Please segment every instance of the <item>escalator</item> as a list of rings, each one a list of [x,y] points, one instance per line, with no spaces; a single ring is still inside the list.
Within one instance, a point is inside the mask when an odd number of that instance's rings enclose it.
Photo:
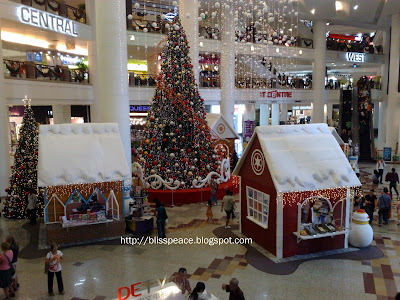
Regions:
[[[359,157],[359,161],[369,162],[375,159],[375,153],[373,123],[370,94],[370,90],[364,89],[364,85],[360,83],[359,87],[352,90],[341,90],[341,98],[339,108],[339,133],[344,142],[352,145],[352,153],[349,155],[354,155]]]

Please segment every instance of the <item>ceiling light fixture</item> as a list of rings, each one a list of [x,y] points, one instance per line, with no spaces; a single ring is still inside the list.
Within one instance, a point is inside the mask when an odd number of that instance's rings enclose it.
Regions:
[[[312,9],[311,12],[313,14],[315,14],[315,9]]]
[[[355,11],[356,10],[357,10],[359,6],[360,5],[356,5],[353,7]]]

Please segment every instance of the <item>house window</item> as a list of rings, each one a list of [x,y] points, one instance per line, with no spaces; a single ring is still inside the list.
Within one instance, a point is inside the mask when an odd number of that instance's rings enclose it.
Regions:
[[[246,188],[247,192],[247,205],[248,209],[247,214],[247,218],[262,227],[266,229],[268,228],[269,203],[270,199],[270,195],[269,195],[247,186]]]

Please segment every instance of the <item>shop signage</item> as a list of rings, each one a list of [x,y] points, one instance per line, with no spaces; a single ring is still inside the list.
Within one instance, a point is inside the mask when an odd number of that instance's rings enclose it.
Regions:
[[[20,6],[18,9],[18,15],[22,23],[28,24],[34,26],[43,28],[49,30],[54,31],[73,36],[78,36],[76,25],[73,21],[44,11],[38,10],[32,7]]]
[[[130,112],[147,112],[149,110],[149,106],[141,105],[131,105],[130,108]]]
[[[280,91],[276,90],[274,91],[270,91],[260,92],[260,97],[263,98],[282,98],[280,97],[287,98],[292,98],[293,96],[293,92],[285,91]]]
[[[365,62],[365,54],[363,53],[347,52],[346,55],[346,60],[350,62],[354,62],[358,63]]]
[[[128,300],[132,299],[139,300],[144,300],[155,299],[162,300],[166,299],[171,300],[183,300],[185,299],[182,294],[178,287],[173,283],[165,284],[166,280],[165,276],[163,281],[157,280],[159,286],[150,289],[150,280],[145,281],[132,284],[130,287],[122,287],[118,289],[118,298],[114,300]],[[140,288],[143,284],[147,289],[137,292],[142,288]]]
[[[243,137],[245,142],[248,142],[252,136],[254,132],[255,126],[255,121],[246,120],[248,121],[244,121],[244,130]]]
[[[384,147],[383,152],[383,160],[386,161],[391,161],[392,159],[392,148],[390,147]]]

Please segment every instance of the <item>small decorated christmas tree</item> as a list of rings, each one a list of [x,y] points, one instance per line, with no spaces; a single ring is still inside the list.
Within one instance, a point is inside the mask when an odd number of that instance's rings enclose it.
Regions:
[[[14,157],[14,164],[12,167],[12,174],[10,180],[10,186],[6,189],[7,195],[3,212],[3,216],[11,218],[22,219],[26,217],[27,195],[29,189],[37,190],[37,173],[38,151],[38,125],[35,121],[34,115],[30,104],[30,100],[25,96],[24,102],[25,110],[21,128],[19,132],[19,136],[18,143]],[[43,216],[43,202],[44,198],[42,193],[37,193],[38,200],[36,210],[37,217]]]
[[[211,142],[211,135],[210,130],[205,119],[206,115],[203,100],[200,96],[193,71],[193,67],[189,55],[189,48],[187,38],[178,16],[171,24],[166,45],[161,56],[163,60],[160,74],[157,80],[157,86],[148,115],[144,138],[139,152],[140,162],[145,171],[145,177],[152,175],[158,175],[165,180],[173,179],[181,181],[181,188],[191,188],[194,179],[203,178],[211,171],[217,171],[218,163]]]

